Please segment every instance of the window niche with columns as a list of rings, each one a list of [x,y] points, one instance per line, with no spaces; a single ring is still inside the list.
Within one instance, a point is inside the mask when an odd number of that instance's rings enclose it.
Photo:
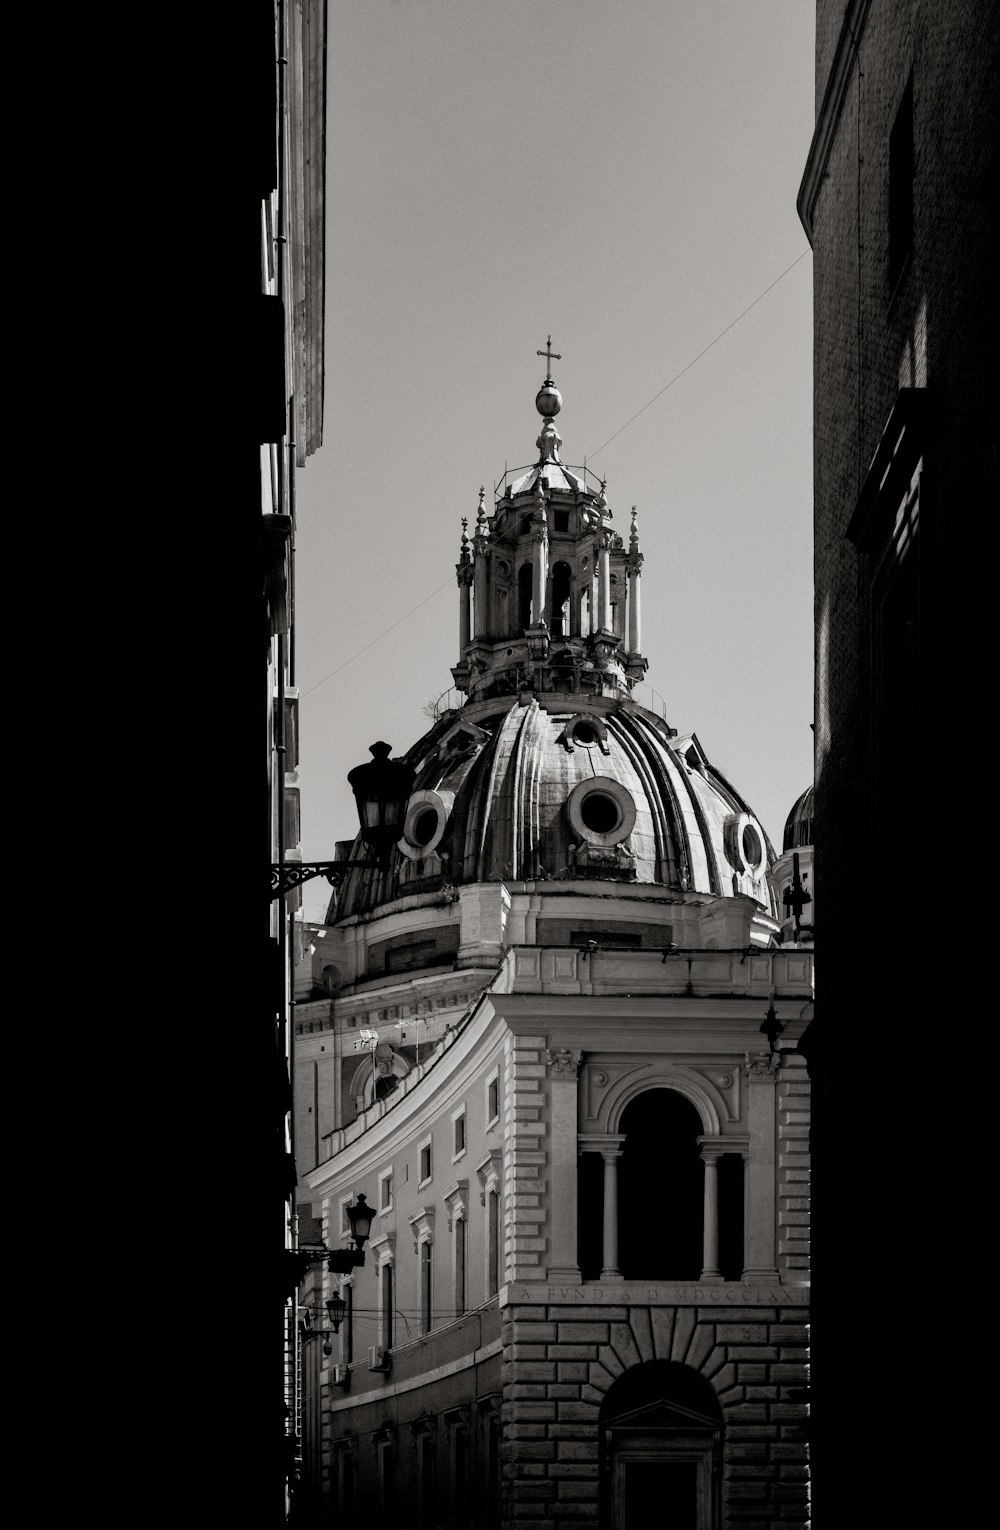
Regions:
[[[717,1282],[740,1280],[744,1266],[744,1138],[708,1136],[697,1108],[677,1090],[651,1087],[634,1097],[622,1112],[617,1133],[581,1135],[579,1139],[578,1213],[580,1269],[584,1280],[643,1279]]]

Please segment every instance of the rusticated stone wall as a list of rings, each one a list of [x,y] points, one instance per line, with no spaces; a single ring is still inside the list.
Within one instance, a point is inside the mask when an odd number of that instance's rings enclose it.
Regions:
[[[806,1308],[789,1304],[722,1310],[717,1305],[663,1306],[508,1305],[503,1314],[502,1343],[503,1530],[545,1530],[598,1524],[600,1487],[599,1409],[609,1387],[628,1369],[657,1358],[691,1366],[713,1385],[723,1413],[722,1525],[737,1530],[760,1530],[780,1524],[784,1530],[804,1530],[808,1523],[806,1407],[795,1393],[807,1384]]]

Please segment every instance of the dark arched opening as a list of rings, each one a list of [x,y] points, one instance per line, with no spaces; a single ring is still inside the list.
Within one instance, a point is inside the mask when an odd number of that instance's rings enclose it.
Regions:
[[[603,1259],[603,1228],[602,1213],[604,1174],[604,1163],[600,1152],[581,1152],[578,1159],[578,1255],[582,1279],[598,1279],[601,1274]]]
[[[619,1267],[625,1279],[697,1279],[702,1272],[704,1177],[698,1138],[705,1131],[699,1113],[689,1101],[674,1090],[661,1088],[645,1091],[632,1100],[623,1113],[618,1130],[625,1138],[618,1176],[619,1222]]]
[[[601,1457],[601,1523],[610,1530],[644,1530],[658,1524],[673,1530],[714,1530],[719,1520],[718,1511],[722,1448],[722,1412],[712,1385],[692,1367],[658,1359],[633,1368],[617,1379],[606,1394],[600,1413]]]
[[[551,632],[554,637],[567,637],[570,631],[571,568],[564,560],[554,563],[552,571],[551,602]]]
[[[533,572],[531,562],[522,564],[518,572],[517,580],[518,592],[518,626],[525,629],[532,624],[532,594]]]
[[[744,1263],[744,1163],[740,1154],[730,1153],[721,1155],[718,1161],[718,1259],[720,1273],[725,1281],[741,1280]]]

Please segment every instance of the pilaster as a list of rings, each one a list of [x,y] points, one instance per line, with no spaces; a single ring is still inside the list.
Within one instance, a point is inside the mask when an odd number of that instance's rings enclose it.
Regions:
[[[744,1280],[777,1280],[776,1155],[775,1066],[777,1059],[763,1053],[754,1055],[747,1054],[744,1066],[747,1080],[747,1110],[749,1149],[745,1175],[745,1264],[743,1274]]]
[[[504,1280],[539,1279],[545,1262],[545,1200],[548,1189],[545,1112],[546,1038],[541,1035],[508,1036],[505,1046],[504,1086]]]
[[[548,1263],[548,1279],[553,1280],[579,1281],[577,1221],[577,1179],[578,1073],[583,1053],[576,1050],[546,1050],[546,1059],[549,1069],[549,1204],[550,1210]]]

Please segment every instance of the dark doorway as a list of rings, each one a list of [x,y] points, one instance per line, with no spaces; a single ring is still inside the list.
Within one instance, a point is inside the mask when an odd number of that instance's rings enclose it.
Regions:
[[[633,1368],[618,1379],[606,1395],[600,1414],[602,1523],[613,1530],[714,1530],[718,1523],[719,1484],[721,1473],[722,1419],[720,1407],[710,1383],[692,1368],[666,1361],[654,1361]]]

